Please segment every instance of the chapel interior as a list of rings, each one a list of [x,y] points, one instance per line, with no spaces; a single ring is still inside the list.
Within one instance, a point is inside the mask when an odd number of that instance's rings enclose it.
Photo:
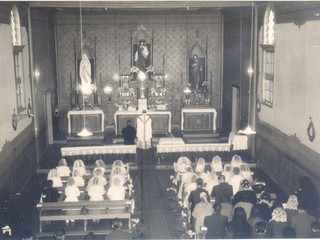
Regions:
[[[208,165],[217,154],[225,166],[237,154],[251,171],[251,183],[264,182],[276,200],[286,202],[289,195],[298,190],[301,178],[307,176],[320,194],[320,140],[318,134],[320,127],[320,86],[318,78],[320,71],[320,3],[304,1],[150,1],[4,1],[0,3],[0,84],[0,97],[2,104],[0,116],[0,191],[1,227],[10,226],[13,239],[20,239],[24,230],[31,231],[35,239],[49,239],[57,229],[65,229],[67,239],[80,239],[90,231],[102,240],[110,231],[110,221],[114,218],[124,218],[124,228],[134,231],[135,239],[160,239],[195,238],[189,232],[192,228],[182,224],[183,220],[177,216],[168,184],[176,174],[174,165],[180,157],[188,157],[194,168],[202,157]],[[93,169],[97,159],[102,159],[109,171],[115,160],[122,160],[131,176],[134,190],[128,197],[135,200],[135,211],[104,216],[98,225],[84,213],[71,225],[65,223],[65,216],[52,220],[41,214],[45,206],[39,200],[50,170],[56,167],[61,158],[65,158],[70,169],[78,158]],[[122,131],[129,119],[139,131],[133,145],[125,145]],[[145,115],[152,120],[151,128],[139,128],[139,116]],[[12,204],[14,212],[8,211],[8,201]],[[150,133],[149,143],[145,137]]]

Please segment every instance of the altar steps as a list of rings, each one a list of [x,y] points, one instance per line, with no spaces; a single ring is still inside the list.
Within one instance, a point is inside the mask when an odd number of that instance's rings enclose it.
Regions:
[[[218,133],[206,131],[204,132],[183,132],[182,135],[183,139],[185,143],[220,143],[221,141],[220,135]]]

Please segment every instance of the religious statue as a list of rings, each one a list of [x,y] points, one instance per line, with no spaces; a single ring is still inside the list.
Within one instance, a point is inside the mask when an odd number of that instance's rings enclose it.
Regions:
[[[91,64],[88,57],[86,53],[83,53],[82,55],[82,59],[80,63],[80,71],[79,73],[80,77],[82,86],[89,85],[91,85],[92,81],[91,74]]]
[[[139,43],[139,44],[135,53],[134,62],[135,60],[135,66],[139,68],[140,71],[146,72],[147,67],[149,67],[150,66],[146,66],[148,62],[149,52],[148,47],[147,49],[146,43],[144,40],[140,40]]]
[[[194,54],[193,57],[193,61],[190,67],[191,78],[190,81],[192,88],[198,90],[200,86],[201,87],[203,79],[203,67],[201,63],[197,54]]]

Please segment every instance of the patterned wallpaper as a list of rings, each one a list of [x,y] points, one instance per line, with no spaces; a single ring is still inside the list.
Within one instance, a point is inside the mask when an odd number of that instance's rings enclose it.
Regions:
[[[133,33],[140,25],[144,26],[153,38],[153,65],[156,73],[165,74],[169,76],[165,83],[169,91],[169,98],[173,99],[174,103],[169,109],[173,112],[173,124],[180,124],[180,111],[184,101],[183,90],[187,85],[188,73],[188,51],[195,43],[197,39],[205,49],[207,43],[209,92],[211,90],[212,105],[219,113],[220,105],[221,29],[221,17],[219,13],[205,14],[188,14],[179,12],[171,13],[116,14],[112,13],[83,13],[83,30],[87,36],[87,41],[94,47],[96,42],[96,68],[95,81],[98,88],[99,102],[107,117],[113,116],[116,107],[110,108],[106,103],[107,97],[102,91],[105,84],[112,85],[115,90],[119,83],[112,80],[113,73],[129,74],[131,65],[131,37]],[[57,17],[57,41],[58,49],[57,54],[58,62],[59,100],[63,124],[66,130],[66,117],[62,116],[72,108],[70,94],[70,88],[75,86],[75,55],[74,47],[75,43],[79,48],[80,36],[80,26],[79,15],[74,14],[60,13]],[[117,96],[113,96],[115,102]]]

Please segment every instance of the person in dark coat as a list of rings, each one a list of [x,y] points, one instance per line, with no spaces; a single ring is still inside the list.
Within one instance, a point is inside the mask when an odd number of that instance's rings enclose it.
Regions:
[[[239,190],[235,195],[233,201],[233,206],[240,202],[248,202],[254,205],[257,203],[257,198],[255,193],[252,189],[247,179],[245,179],[241,181]],[[248,215],[247,217],[249,217]]]
[[[215,203],[213,206],[213,214],[210,216],[206,216],[204,220],[204,225],[207,229],[206,238],[209,239],[219,239],[224,238],[226,228],[228,221],[228,217],[224,216],[220,214],[222,208],[220,203]]]
[[[300,179],[300,186],[296,194],[297,196],[299,205],[303,205],[306,209],[308,213],[309,214],[314,216],[317,217],[318,210],[319,204],[319,196],[318,196],[316,188],[312,181],[308,176],[305,176]]]
[[[215,202],[219,202],[219,204],[222,200],[222,197],[226,197],[229,202],[233,194],[233,191],[232,186],[225,182],[225,176],[223,175],[221,175],[218,177],[219,185],[213,187],[211,194],[211,197],[215,198]]]
[[[46,184],[42,192],[42,198],[43,202],[57,202],[59,200],[60,196],[60,195],[57,189],[52,187],[53,183],[53,181],[51,180],[47,180]]]
[[[208,192],[203,188],[202,189],[203,183],[203,179],[199,178],[196,180],[197,188],[197,189],[191,192],[188,198],[188,200],[191,204],[191,211],[192,213],[194,209],[197,204],[201,202],[200,194],[201,192],[205,192],[207,195],[207,199],[208,203],[210,201],[210,197]]]
[[[123,128],[122,133],[123,138],[124,136],[124,144],[127,145],[134,145],[134,141],[136,137],[136,130],[131,124],[131,120],[128,120],[127,122],[127,126]]]
[[[122,230],[122,223],[119,219],[115,219],[112,223],[112,227],[113,231],[105,237],[105,240],[113,240],[118,239],[127,240],[132,239],[132,234],[128,232]]]

